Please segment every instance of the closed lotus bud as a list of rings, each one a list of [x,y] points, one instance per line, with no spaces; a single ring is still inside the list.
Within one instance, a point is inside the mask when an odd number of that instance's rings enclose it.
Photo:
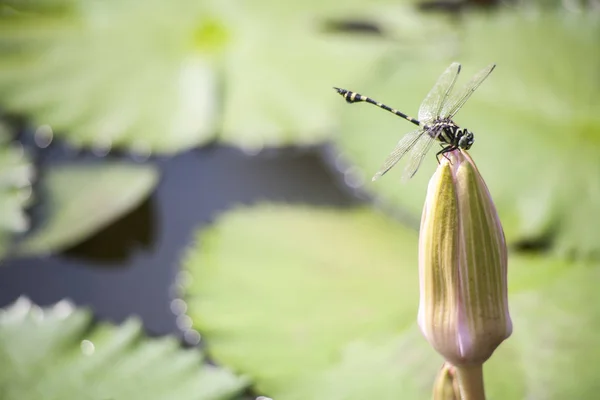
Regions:
[[[421,224],[419,244],[420,303],[418,317],[419,326],[428,341],[447,361],[456,366],[484,363],[502,342],[512,334],[512,324],[509,313],[507,294],[507,251],[503,230],[496,210],[487,188],[473,161],[466,152],[457,150],[446,154],[429,183]]]

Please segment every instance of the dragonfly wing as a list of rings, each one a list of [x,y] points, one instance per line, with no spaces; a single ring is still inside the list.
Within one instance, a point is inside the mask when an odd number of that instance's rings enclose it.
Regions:
[[[490,64],[478,73],[458,91],[454,93],[451,97],[443,106],[440,115],[443,118],[447,118],[452,119],[473,93],[490,74],[496,66],[495,64]]]
[[[402,177],[402,181],[406,182],[415,175],[421,164],[425,156],[429,151],[434,142],[441,132],[441,129],[436,132],[432,133],[433,135],[426,133],[420,137],[418,141],[414,145],[412,149],[407,163],[404,169]]]
[[[461,65],[455,62],[450,65],[440,76],[435,84],[423,101],[419,109],[418,117],[419,121],[426,124],[438,117],[453,88],[461,69]]]
[[[374,175],[373,180],[377,180],[378,178],[382,176],[389,171],[392,167],[396,165],[401,158],[416,144],[421,136],[427,135],[422,129],[418,129],[411,132],[402,137],[394,149],[384,162],[378,172]]]

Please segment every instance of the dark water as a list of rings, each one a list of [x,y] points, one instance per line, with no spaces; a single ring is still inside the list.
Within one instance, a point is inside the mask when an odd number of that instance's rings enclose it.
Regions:
[[[43,258],[32,258],[6,261],[0,269],[0,306],[5,306],[21,295],[26,295],[39,305],[48,305],[65,298],[71,299],[78,305],[91,307],[98,318],[119,323],[131,315],[141,316],[148,333],[155,335],[179,333],[175,323],[175,316],[170,310],[171,297],[169,289],[175,277],[183,251],[192,240],[197,229],[210,223],[217,214],[236,206],[267,200],[272,201],[347,206],[356,202],[337,181],[318,155],[307,150],[283,150],[255,156],[248,156],[235,149],[218,147],[190,151],[173,157],[151,161],[161,169],[161,180],[156,190],[149,199],[123,218],[85,242],[62,254]],[[39,167],[43,176],[44,161]],[[48,158],[62,158],[64,154]],[[89,162],[84,158],[75,162]]]

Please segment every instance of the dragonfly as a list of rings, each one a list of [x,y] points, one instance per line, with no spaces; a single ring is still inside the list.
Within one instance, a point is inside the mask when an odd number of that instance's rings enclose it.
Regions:
[[[440,156],[447,157],[446,153],[456,150],[469,150],[474,142],[474,133],[466,129],[461,128],[453,122],[453,118],[474,92],[491,73],[496,65],[490,64],[475,75],[458,91],[452,92],[461,69],[461,65],[455,62],[450,65],[439,77],[435,84],[421,104],[418,113],[418,120],[391,107],[355,92],[335,87],[333,88],[349,103],[365,102],[375,105],[404,119],[418,126],[419,128],[403,136],[381,167],[372,179],[374,181],[384,175],[398,163],[408,153],[408,159],[401,178],[406,181],[414,176],[436,139],[443,148],[435,154],[438,161]]]

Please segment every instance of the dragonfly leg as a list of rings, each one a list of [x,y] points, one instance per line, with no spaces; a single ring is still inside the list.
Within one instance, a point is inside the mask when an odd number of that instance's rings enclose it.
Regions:
[[[440,142],[439,144],[441,148],[443,149],[436,153],[436,159],[439,165],[440,162],[439,157],[439,156],[443,154],[445,149],[448,146],[444,143],[442,143]]]
[[[447,157],[446,153],[456,150],[456,147],[451,145],[446,145],[445,147],[443,143],[441,143],[442,149],[437,153],[436,154],[436,158],[438,162],[438,164],[440,163],[439,156],[444,156],[451,164],[451,160]]]

